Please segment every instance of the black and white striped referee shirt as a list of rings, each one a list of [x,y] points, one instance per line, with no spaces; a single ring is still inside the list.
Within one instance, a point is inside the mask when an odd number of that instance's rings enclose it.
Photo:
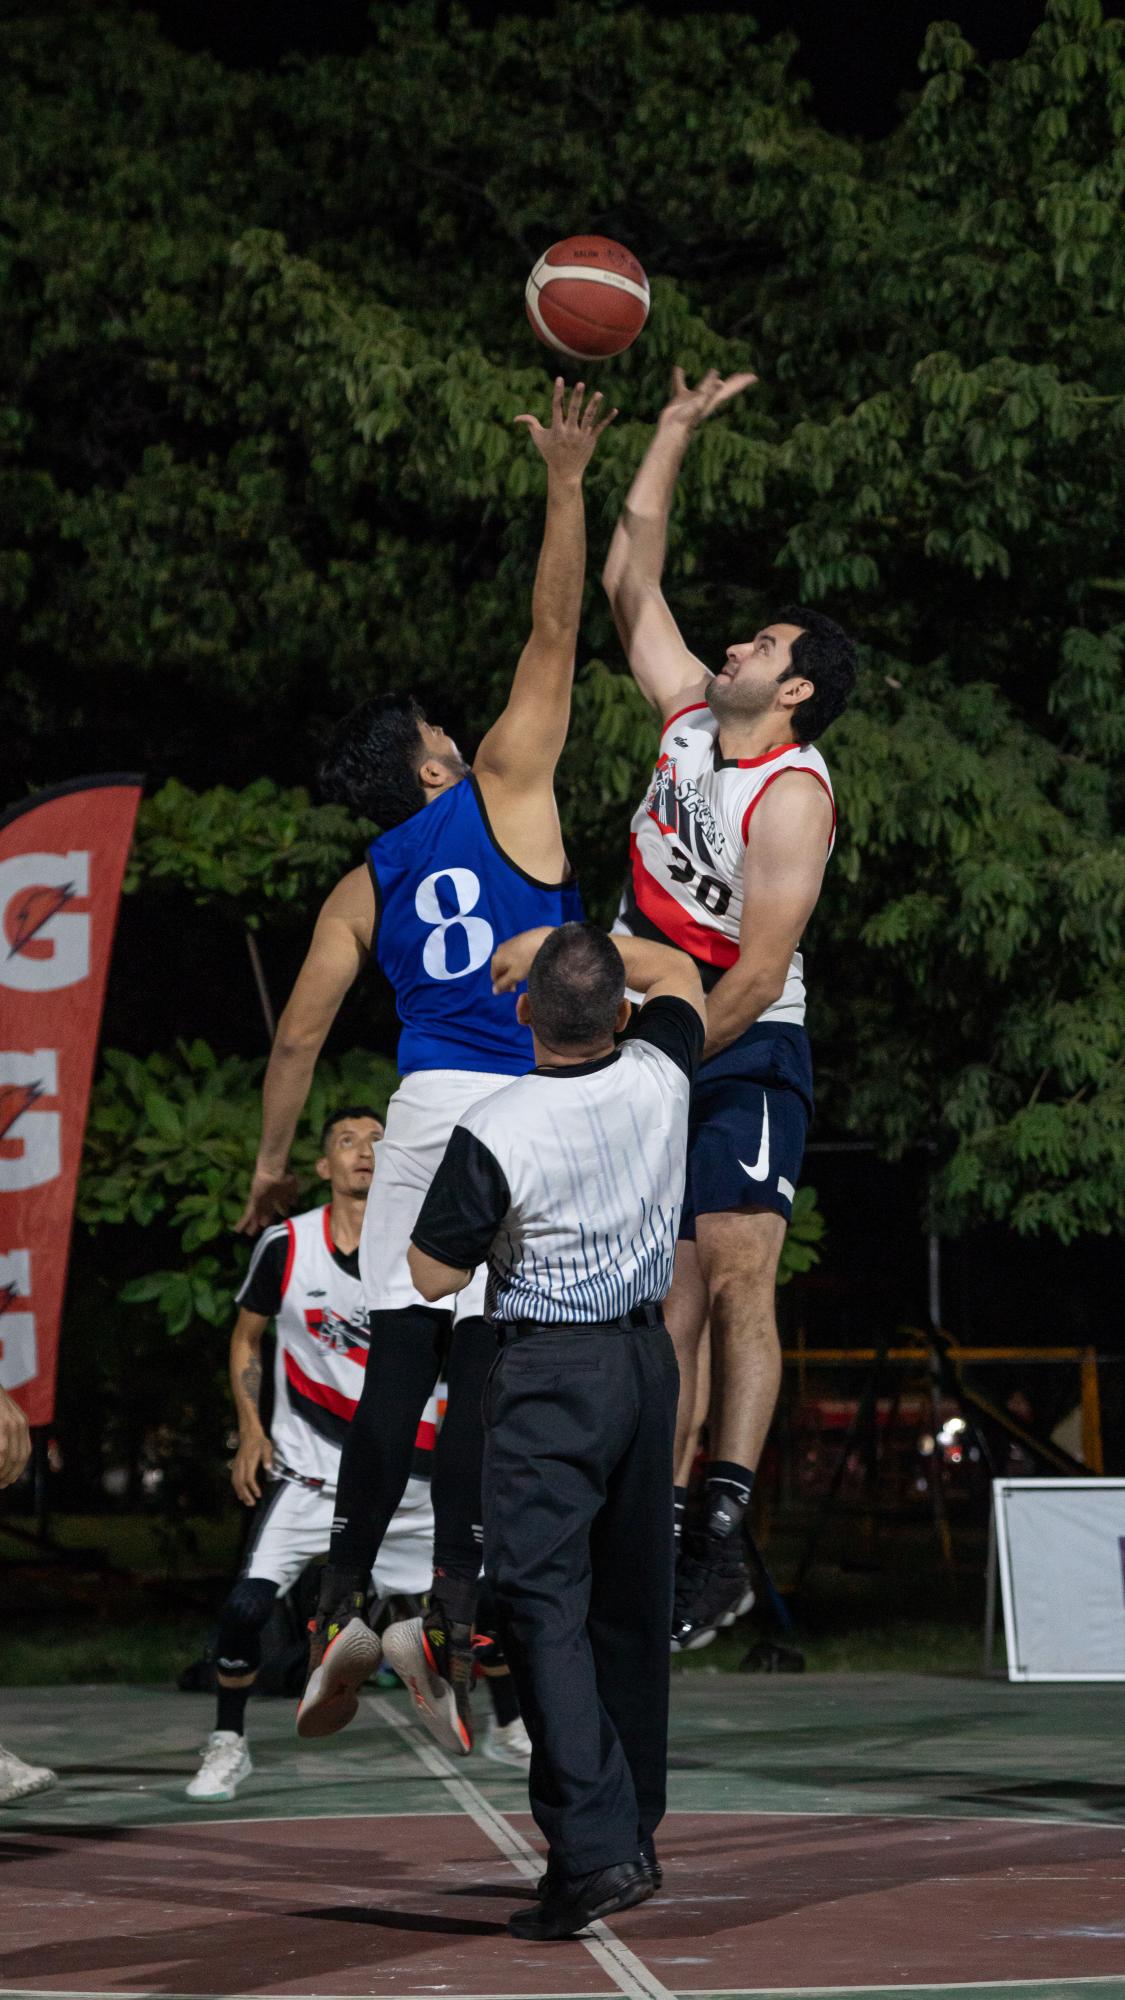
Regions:
[[[669,1289],[684,1191],[690,1085],[705,1036],[698,1012],[682,999],[662,995],[641,1008],[628,1037],[610,1055],[582,1065],[536,1069],[470,1108],[455,1127],[412,1234],[415,1246],[442,1263],[465,1270],[488,1260],[487,1314],[500,1322],[596,1323],[616,1318],[635,1306],[662,1301]]]

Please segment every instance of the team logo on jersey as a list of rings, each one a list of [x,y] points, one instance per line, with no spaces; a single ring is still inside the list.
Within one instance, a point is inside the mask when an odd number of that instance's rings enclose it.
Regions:
[[[304,1312],[305,1323],[310,1334],[322,1345],[339,1354],[349,1355],[360,1349],[365,1350],[369,1345],[369,1335],[366,1327],[349,1321],[330,1307],[324,1309],[306,1308]]]
[[[673,835],[693,852],[702,863],[711,864],[723,852],[725,837],[711,807],[691,779],[679,779],[675,761],[663,753],[656,763],[652,781],[644,802],[644,810],[654,821],[663,835]]]

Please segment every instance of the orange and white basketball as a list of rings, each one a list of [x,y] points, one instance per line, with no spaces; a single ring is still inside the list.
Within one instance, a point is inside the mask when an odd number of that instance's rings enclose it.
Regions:
[[[643,267],[628,249],[608,238],[592,235],[571,237],[552,246],[536,263],[528,279],[525,294],[527,314],[534,331],[544,343],[573,360],[588,361],[615,356],[629,347],[641,331],[649,313],[649,285]]]

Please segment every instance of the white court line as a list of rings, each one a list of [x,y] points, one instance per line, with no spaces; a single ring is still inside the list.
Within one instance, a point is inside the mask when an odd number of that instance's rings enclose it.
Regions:
[[[468,1779],[459,1776],[453,1764],[415,1726],[402,1719],[385,1696],[369,1698],[366,1705],[399,1734],[427,1769],[432,1772],[512,1865],[526,1879],[537,1880],[543,1869],[542,1857]],[[674,1996],[605,1923],[598,1921],[588,1925],[594,1936],[577,1938],[619,1990],[633,2000],[674,2000]]]
[[[739,1989],[678,1987],[679,1995],[692,1995],[694,2000],[730,2000],[733,1993],[746,2000],[820,2000],[820,1996],[887,1996],[887,2000],[922,2000],[927,1994],[957,2000],[958,1995],[984,1992],[1003,1993],[1006,2000],[1017,2000],[1026,1993],[1030,2000],[1045,1993],[1050,2000],[1063,1988],[1108,1989],[1109,2000],[1118,2000],[1123,1985],[1119,1975],[1072,1975],[1062,1977],[900,1986],[831,1986]],[[103,1992],[87,1989],[37,1989],[0,1987],[0,2000],[217,2000],[215,1995],[148,1993],[138,1990]],[[579,1996],[567,1992],[551,1994],[445,1995],[442,2000],[617,2000],[616,1993],[592,1993]],[[357,1995],[316,1994],[283,1995],[283,2000],[359,2000]],[[251,1994],[222,1995],[222,2000],[262,2000],[261,1991]],[[364,1995],[361,2000],[402,2000],[402,1995]]]

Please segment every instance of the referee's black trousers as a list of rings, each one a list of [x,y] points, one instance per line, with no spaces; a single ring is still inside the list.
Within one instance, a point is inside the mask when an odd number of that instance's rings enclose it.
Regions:
[[[592,1331],[578,1327],[507,1331],[485,1396],[484,1561],[531,1745],[530,1804],[556,1864],[575,1875],[636,1857],[639,1844],[650,1837],[665,1811],[670,1637],[673,1585],[673,1447],[679,1373],[669,1336],[660,1324],[636,1330]]]

